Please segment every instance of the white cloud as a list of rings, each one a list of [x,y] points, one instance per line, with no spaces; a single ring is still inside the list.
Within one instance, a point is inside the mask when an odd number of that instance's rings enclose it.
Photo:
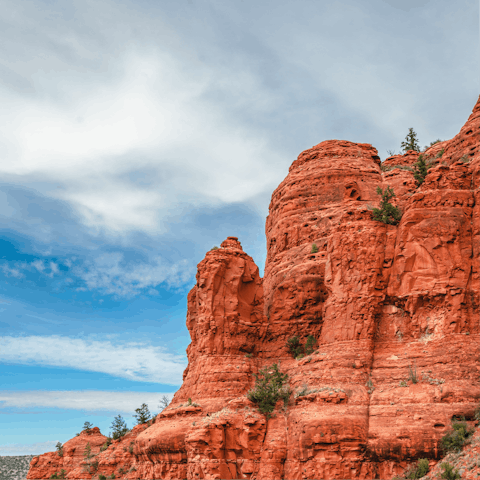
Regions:
[[[12,267],[11,267],[6,263],[5,263],[0,266],[0,268],[7,277],[13,277],[19,279],[24,277],[24,274],[23,274],[18,266]]]
[[[110,67],[117,75],[113,78],[86,70],[73,77],[69,72],[75,65],[55,58],[53,51],[45,51],[46,63],[56,67],[48,70],[34,68],[30,58],[17,58],[8,65],[10,69],[30,78],[38,95],[34,97],[25,96],[4,87],[0,89],[0,100],[5,107],[0,113],[0,119],[5,126],[0,137],[5,152],[0,167],[0,175],[18,184],[33,185],[45,194],[68,202],[80,215],[84,223],[96,229],[117,233],[135,230],[157,233],[166,231],[162,219],[189,205],[211,205],[247,201],[274,187],[278,181],[269,165],[277,165],[283,158],[258,130],[238,121],[227,108],[207,97],[209,91],[221,92],[232,99],[256,97],[259,109],[273,96],[262,88],[258,78],[248,71],[233,71],[229,68],[218,69],[198,60],[193,49],[174,54],[162,44],[136,46],[133,41],[128,48],[112,53],[108,37],[103,53],[108,54]],[[80,33],[70,32],[75,41],[69,43],[69,49],[80,56],[86,45]],[[49,31],[39,31],[39,38],[52,36]],[[124,15],[115,6],[114,17]],[[92,50],[100,47],[92,44]]]
[[[54,366],[96,372],[100,372],[134,381],[142,381],[176,385],[182,384],[183,371],[186,367],[185,357],[166,352],[164,348],[138,343],[116,344],[110,341],[100,341],[84,339],[78,339],[62,336],[34,336],[12,337],[7,336],[0,338],[0,362],[25,365],[31,365]]]
[[[176,287],[182,285],[194,275],[194,268],[185,259],[175,264],[168,264],[160,257],[153,257],[149,263],[137,263],[131,266],[124,264],[124,258],[122,253],[116,252],[101,255],[94,260],[72,269],[73,273],[84,281],[89,290],[95,289],[104,293],[127,297],[135,295],[148,288],[148,293],[152,295],[151,288],[165,282],[170,286]]]
[[[40,455],[47,452],[54,451],[57,441],[47,441],[43,442],[40,442],[28,444],[12,444],[0,445],[0,456],[12,456],[35,455]]]
[[[160,399],[165,395],[171,400],[174,393],[148,392],[89,391],[82,390],[78,391],[44,391],[40,390],[30,391],[0,391],[0,408],[37,409],[48,408],[74,410],[79,410],[89,412],[97,412],[101,414],[113,414],[132,415],[141,404],[146,403],[151,413],[157,413],[162,409],[159,405]]]

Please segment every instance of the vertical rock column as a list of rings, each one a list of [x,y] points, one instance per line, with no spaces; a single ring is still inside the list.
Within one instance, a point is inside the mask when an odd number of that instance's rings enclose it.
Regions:
[[[289,174],[273,194],[266,226],[268,253],[264,282],[265,309],[269,322],[264,354],[266,358],[282,355],[286,358],[282,363],[290,375],[290,383],[296,392],[306,387],[311,393],[293,400],[288,415],[287,455],[284,466],[284,478],[350,478],[373,474],[373,465],[364,462],[363,451],[367,443],[369,392],[368,382],[371,365],[376,319],[386,284],[382,273],[386,239],[393,228],[372,220],[371,208],[378,204],[377,186],[383,185],[377,151],[371,145],[340,141],[326,141],[302,153],[290,168]],[[309,334],[317,339],[318,353],[299,361],[294,361],[285,346],[287,339],[298,334],[303,344]]]

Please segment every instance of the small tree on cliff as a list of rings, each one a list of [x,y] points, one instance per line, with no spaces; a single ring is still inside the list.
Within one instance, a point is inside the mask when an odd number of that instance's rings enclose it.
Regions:
[[[147,404],[143,403],[140,408],[135,409],[136,414],[133,416],[137,419],[137,424],[143,424],[149,421],[151,417],[151,415]]]
[[[170,401],[166,395],[163,395],[161,399],[160,400],[159,405],[158,407],[162,410],[168,407]]]
[[[279,371],[277,363],[260,370],[258,375],[253,374],[256,380],[254,388],[247,393],[247,398],[258,405],[260,412],[267,415],[268,419],[271,413],[274,409],[276,404],[279,399],[283,399],[285,405],[287,404],[291,391],[287,384],[288,378],[288,374],[283,374]]]
[[[119,416],[115,417],[112,423],[111,428],[111,436],[113,440],[119,439],[129,432],[129,430],[124,420],[121,415],[117,415]]]
[[[409,128],[409,132],[406,137],[405,139],[406,140],[401,143],[401,147],[404,153],[405,153],[409,150],[414,150],[418,152],[420,151],[420,148],[418,142],[417,135],[413,128]]]
[[[63,446],[61,442],[57,442],[56,446],[57,454],[61,457],[63,457]]]
[[[93,424],[87,421],[84,423],[83,430],[86,431],[88,433],[90,432],[93,426]]]
[[[380,208],[373,208],[373,220],[380,221],[386,224],[397,225],[401,218],[401,211],[390,203],[391,198],[395,197],[395,195],[392,187],[388,187],[383,190],[379,187],[377,187],[376,193],[382,196],[381,201]]]
[[[424,156],[420,153],[418,160],[413,166],[413,171],[414,177],[417,183],[417,187],[421,185],[424,181],[430,167],[428,164],[427,166]]]

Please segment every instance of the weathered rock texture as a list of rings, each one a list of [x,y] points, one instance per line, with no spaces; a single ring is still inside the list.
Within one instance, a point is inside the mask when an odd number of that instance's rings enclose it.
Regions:
[[[192,341],[187,351],[189,362],[182,385],[168,408],[158,415],[154,424],[142,426],[98,455],[99,473],[132,479],[249,479],[266,480],[391,478],[417,458],[430,458],[433,467],[440,457],[439,440],[449,427],[453,416],[464,416],[471,422],[480,396],[479,359],[480,151],[480,99],[464,127],[454,139],[431,146],[425,153],[432,165],[424,183],[418,188],[410,168],[418,158],[416,151],[391,157],[382,168],[375,147],[344,141],[325,141],[300,154],[282,184],[273,192],[266,228],[268,254],[263,281],[256,266],[235,237],[229,237],[218,249],[210,251],[198,266],[197,283],[188,296],[187,324]],[[266,419],[244,395],[254,384],[252,373],[278,362],[295,393],[304,388],[304,396],[292,395],[286,408],[278,402],[274,417]],[[60,468],[66,468],[69,479],[92,478],[81,471],[82,456],[67,452],[61,461],[50,453],[32,461],[28,479],[44,479]],[[398,226],[389,226],[373,220],[371,209],[379,203],[376,187],[392,186],[397,194],[395,201],[404,214]],[[318,341],[315,353],[296,361],[286,348],[286,340],[296,334],[304,342],[309,334]],[[66,443],[66,452],[83,451],[83,437]],[[96,448],[105,440],[98,438]]]

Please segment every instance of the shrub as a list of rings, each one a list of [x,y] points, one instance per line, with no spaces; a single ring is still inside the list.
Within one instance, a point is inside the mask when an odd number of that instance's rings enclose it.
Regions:
[[[416,465],[412,466],[405,471],[405,478],[414,480],[419,479],[423,477],[428,473],[429,469],[429,463],[428,459],[419,459]]]
[[[460,159],[462,162],[467,163],[470,161],[470,157],[469,159],[468,155],[463,155]]]
[[[452,427],[445,435],[441,440],[440,444],[443,452],[459,452],[463,446],[467,443],[469,437],[474,433],[474,429],[467,424],[464,420],[460,421],[452,421]]]
[[[112,473],[110,477],[107,478],[114,479],[116,478],[114,473]]]
[[[318,253],[318,248],[316,244],[314,243],[313,243],[311,248],[311,252],[312,254],[317,253]]]
[[[57,442],[56,446],[57,454],[61,457],[63,457],[63,447],[62,443],[58,442]]]
[[[276,363],[271,366],[260,370],[259,375],[253,374],[256,380],[254,388],[247,393],[247,398],[258,405],[260,412],[267,415],[268,419],[277,402],[280,398],[284,400],[284,404],[287,404],[291,391],[287,385],[288,375],[280,372]]]
[[[405,139],[406,140],[401,143],[401,148],[405,154],[408,150],[414,150],[418,152],[420,151],[420,146],[419,148],[418,142],[417,135],[413,128],[409,128],[409,131]]]
[[[440,467],[443,470],[440,476],[440,478],[447,480],[456,480],[461,478],[458,469],[454,470],[453,465],[447,462],[443,462]]]
[[[220,248],[217,246],[213,246],[210,251],[218,250]]]
[[[401,217],[401,212],[398,208],[393,206],[389,201],[395,196],[393,189],[390,187],[386,187],[384,191],[379,187],[377,187],[377,194],[381,195],[382,199],[381,198],[380,208],[373,208],[373,220],[380,221],[386,224],[396,225],[400,221]]]
[[[295,358],[301,354],[303,350],[302,346],[301,346],[299,336],[295,336],[290,338],[287,340],[287,346],[292,354]]]
[[[55,473],[51,475],[50,479],[66,479],[66,471],[63,469],[62,468],[59,475],[56,471]]]
[[[98,478],[98,480],[107,480],[107,477],[105,475],[101,474],[100,474]]]
[[[112,429],[111,433],[111,437],[115,440],[120,438],[124,436],[129,430],[124,420],[121,415],[117,415],[119,416],[115,417],[112,423],[111,428]]]
[[[443,155],[445,151],[445,149],[443,148],[437,153],[436,158],[441,158]]]
[[[253,354],[251,353],[247,353],[245,356],[245,357],[250,359],[251,357],[252,359]]]
[[[91,452],[91,447],[90,442],[88,442],[85,447],[84,452],[83,454],[86,460],[89,460],[93,456]]]
[[[129,453],[132,454],[133,454],[133,448],[134,448],[133,444],[130,444],[129,448],[128,449]]]
[[[412,381],[413,385],[414,384],[418,383],[418,379],[416,365],[415,365],[413,369],[411,366],[408,367],[409,371],[408,376],[408,380]]]
[[[307,338],[305,348],[305,355],[309,355],[312,354],[315,349],[316,340],[315,339],[313,336],[309,335]]]
[[[105,451],[108,447],[109,446],[111,445],[112,441],[111,437],[110,439],[109,437],[106,442],[100,447],[100,451]]]
[[[425,158],[421,153],[418,158],[418,160],[414,165],[413,171],[414,177],[417,183],[417,187],[421,185],[424,181],[430,167],[426,162]]]
[[[147,404],[143,403],[140,407],[135,410],[136,414],[132,415],[136,418],[138,424],[142,424],[146,423],[150,419],[151,415]]]

